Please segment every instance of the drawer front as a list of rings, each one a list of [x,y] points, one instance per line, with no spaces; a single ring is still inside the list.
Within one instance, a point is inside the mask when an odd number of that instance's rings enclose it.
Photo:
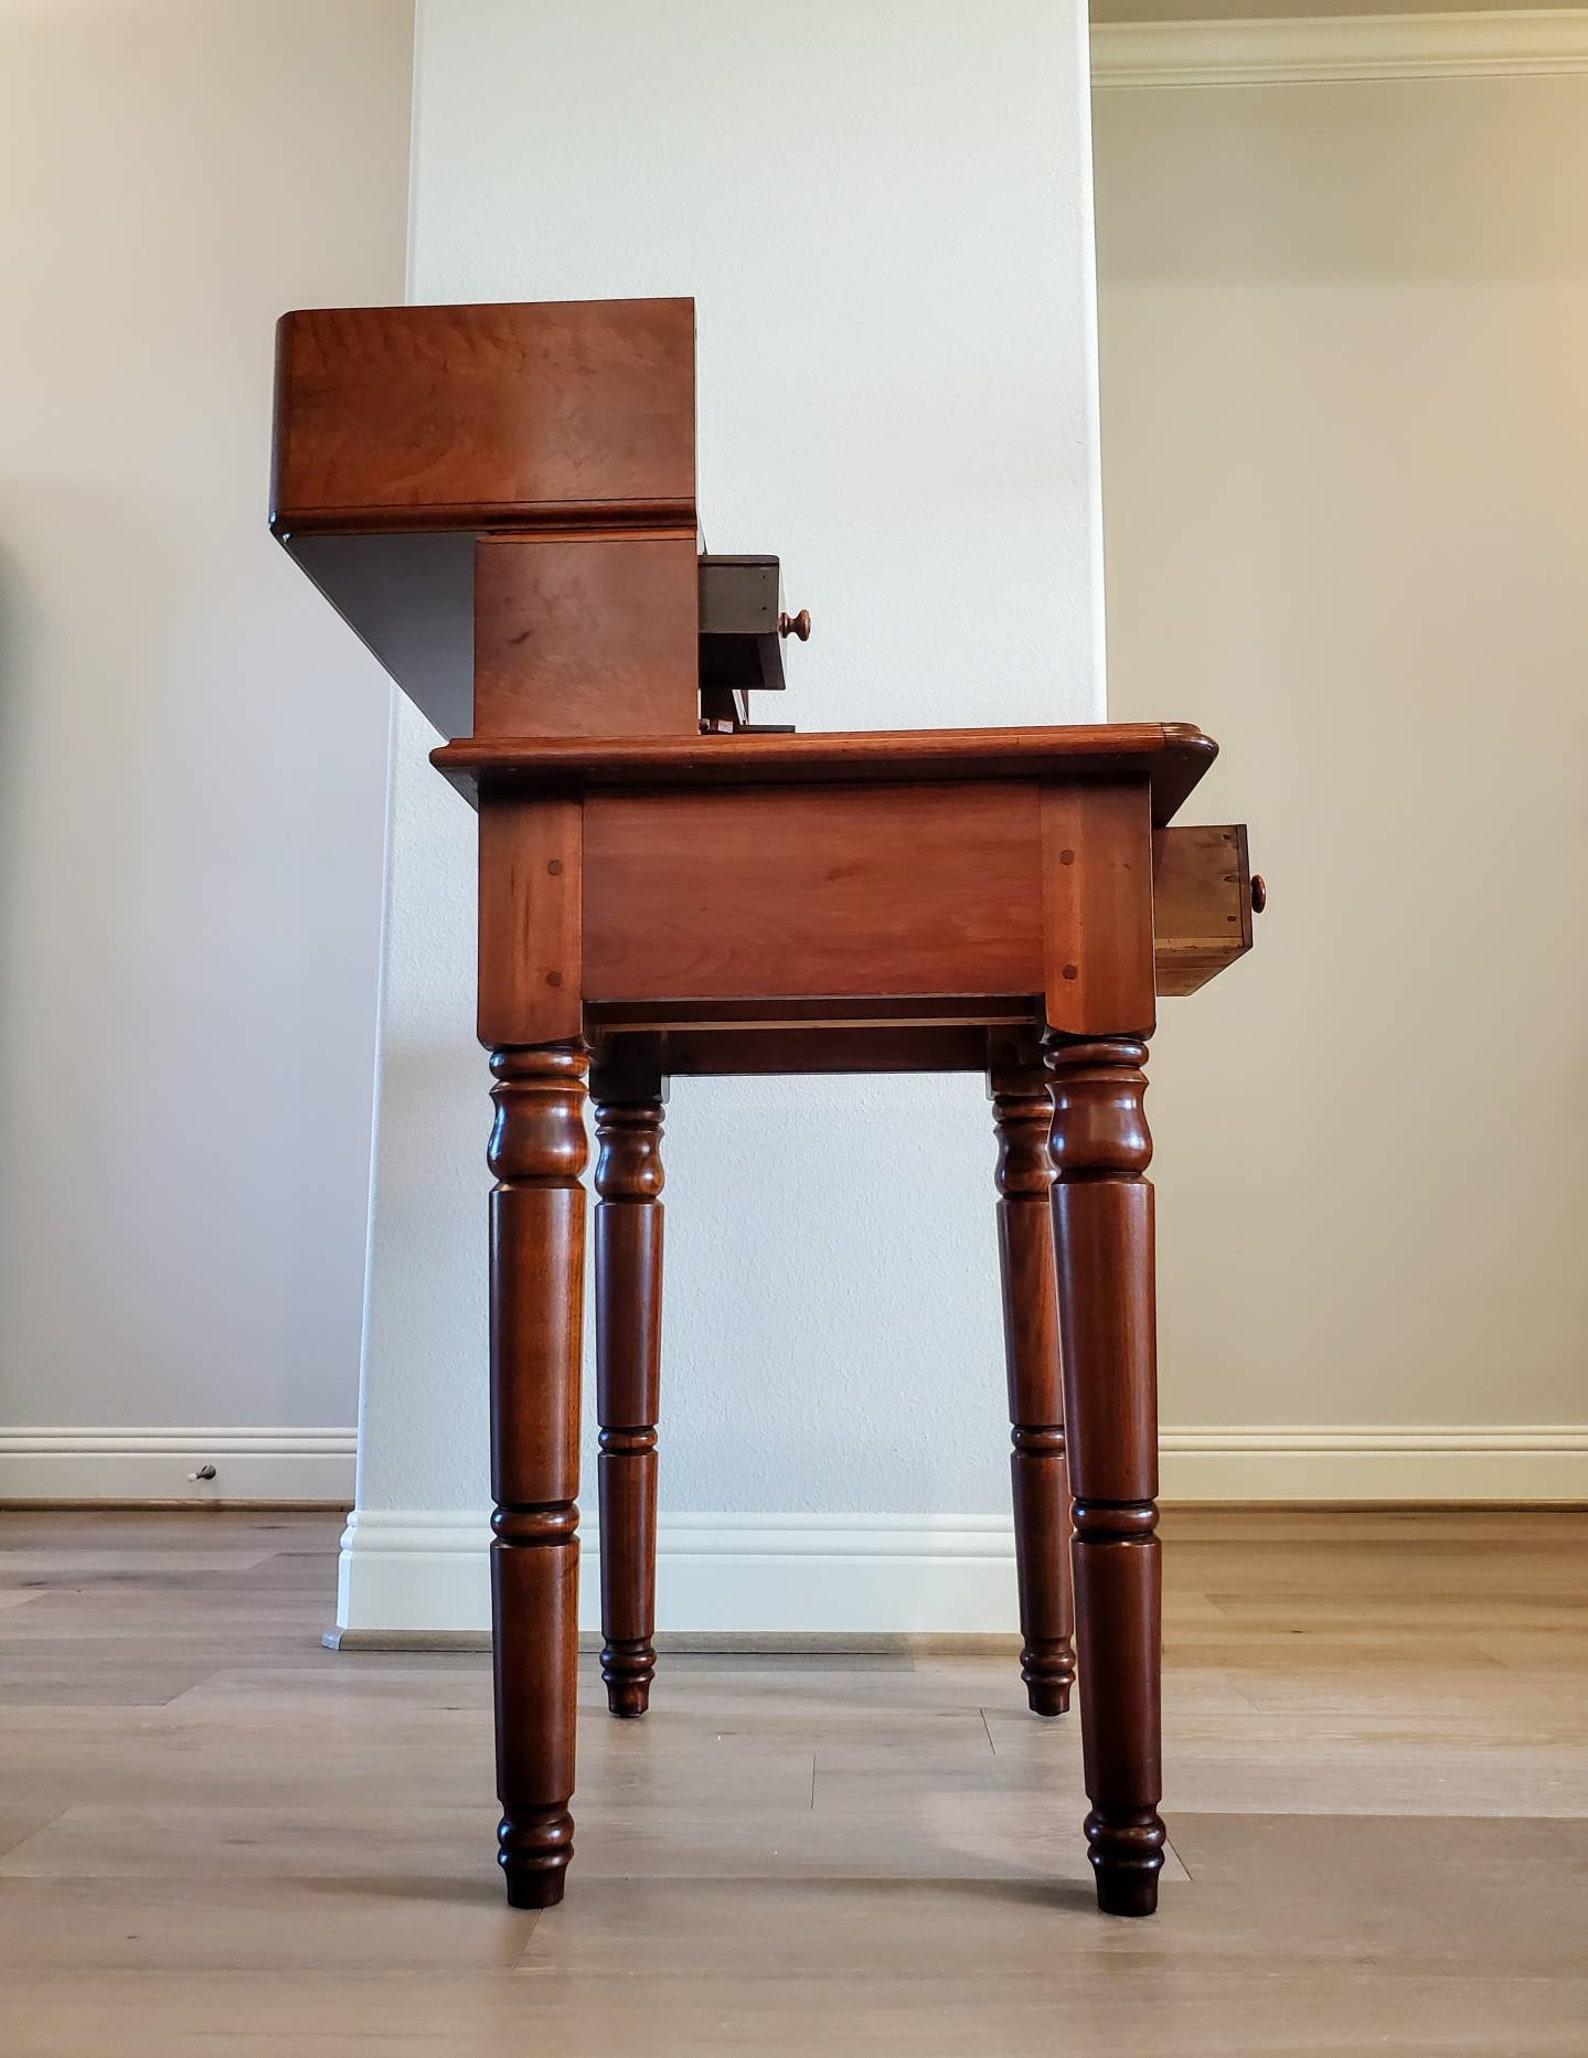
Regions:
[[[1036,784],[992,781],[966,784],[617,793],[586,798],[584,832],[584,994],[594,1001],[1040,993],[1043,983],[1040,814]]]

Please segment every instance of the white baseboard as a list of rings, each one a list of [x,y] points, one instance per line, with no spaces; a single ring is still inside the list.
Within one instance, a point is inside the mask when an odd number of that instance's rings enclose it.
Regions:
[[[1099,24],[1091,29],[1092,79],[1097,88],[1204,87],[1572,73],[1588,70],[1588,10],[1521,8],[1419,13],[1398,12],[1337,16],[1279,16]]]
[[[353,1428],[49,1428],[0,1430],[0,1500],[211,1502],[232,1500],[311,1501],[348,1505],[353,1499],[356,1435]],[[213,1480],[193,1480],[189,1475],[211,1464],[216,1469]]]
[[[818,1633],[996,1631],[1012,1627],[1013,1561],[1008,1521],[1003,1517],[692,1514],[661,1518],[658,1525],[657,1617],[662,1630]],[[338,1628],[352,1631],[476,1631],[489,1627],[488,1528],[484,1510],[425,1512],[356,1511],[344,1536],[339,1569]],[[590,1520],[582,1526],[581,1629],[599,1625],[599,1528]]]
[[[1588,1502],[1588,1425],[1226,1427],[1165,1429],[1160,1436],[1162,1499],[1218,1503],[1335,1501],[1503,1503]]]
[[[1012,1539],[1008,1516],[998,1515],[688,1514],[662,1517],[658,1535],[658,1625],[664,1632],[928,1635],[1006,1633],[1016,1627]],[[1444,1428],[1167,1430],[1162,1437],[1164,1501],[1588,1502],[1588,1427],[1455,1429]],[[339,1575],[339,1627],[350,1632],[472,1632],[489,1626],[487,1516],[483,1510],[355,1511],[344,1536]],[[597,1625],[599,1531],[592,1519],[585,1525],[580,1627]]]

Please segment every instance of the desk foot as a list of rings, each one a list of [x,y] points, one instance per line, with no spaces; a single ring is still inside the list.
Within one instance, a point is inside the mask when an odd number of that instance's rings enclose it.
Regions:
[[[1086,1826],[1100,1912],[1123,1917],[1152,1916],[1157,1906],[1159,1877],[1163,1866],[1164,1827],[1154,1811],[1146,1811],[1143,1819],[1131,1824],[1103,1820],[1096,1811],[1087,1818]]]
[[[1047,1661],[1029,1651],[1022,1652],[1022,1678],[1026,1686],[1030,1711],[1040,1717],[1056,1718],[1069,1712],[1074,1665],[1072,1653],[1066,1645],[1063,1656],[1064,1671],[1056,1673],[1046,1673],[1038,1668]]]
[[[651,1682],[657,1660],[648,1638],[622,1642],[609,1639],[601,1652],[601,1673],[607,1692],[609,1712],[622,1720],[642,1717],[648,1710]]]
[[[573,1853],[573,1819],[566,1810],[540,1810],[504,1817],[498,1830],[499,1862],[504,1875],[508,1904],[514,1908],[541,1909],[560,1903],[564,1896],[567,1868]]]

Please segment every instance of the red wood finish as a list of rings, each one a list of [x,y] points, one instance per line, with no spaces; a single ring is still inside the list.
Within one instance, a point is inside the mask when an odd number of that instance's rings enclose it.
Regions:
[[[1142,1065],[1158,992],[1189,991],[1249,946],[1253,893],[1242,831],[1166,828],[1217,752],[1195,727],[1154,723],[828,735],[696,733],[703,630],[708,668],[744,658],[711,639],[771,637],[779,601],[771,561],[696,563],[693,303],[660,301],[310,311],[279,326],[274,530],[444,735],[432,761],[480,808],[479,1035],[492,1053],[491,1343],[495,1654],[502,1863],[510,1901],[539,1908],[561,1898],[573,1833],[579,1387],[587,1069],[595,1055],[603,1672],[614,1713],[641,1714],[652,1678],[662,1232],[660,1130],[668,1074],[987,1068],[999,1140],[999,1219],[1025,1682],[1033,1709],[1059,1713],[1079,1664],[1091,1854],[1103,1910],[1150,1913],[1161,1863],[1152,1219]],[[1066,1470],[1074,1493],[1074,1594],[1066,1545]],[[777,683],[777,653],[754,647],[751,671]],[[707,695],[734,704],[738,677]]]
[[[1147,778],[1153,826],[1168,823],[1217,756],[1217,743],[1190,724],[1141,723],[951,730],[719,735],[671,739],[604,737],[529,739],[471,737],[451,742],[432,752],[431,759],[472,801],[481,794],[537,790],[567,793],[618,787],[654,791],[671,786],[802,785],[813,790],[836,785],[1015,779],[1086,786]]]
[[[595,729],[629,735],[699,735],[699,580],[694,527],[680,532],[615,533],[592,540],[587,534],[486,535],[475,544],[474,731],[481,736],[577,736]]]
[[[488,1160],[498,1182],[491,1198],[491,1339],[493,1531],[492,1570],[498,1784],[503,1813],[497,1839],[510,1903],[542,1908],[560,1900],[572,1851],[577,1662],[579,1398],[586,1144],[583,1120],[587,1060],[577,1049],[506,1049],[492,1053],[496,1114]]]
[[[479,967],[477,1033],[484,1046],[579,1040],[584,1029],[580,978],[582,930],[582,812],[577,802],[539,795],[488,808],[481,815],[479,843],[478,959]]]
[[[852,1053],[861,1037],[898,1059],[915,1036],[926,1054],[963,1056],[976,1038],[989,1057],[1001,1145],[1000,1212],[1025,1680],[1034,1709],[1060,1712],[1079,1661],[1092,1860],[1104,1911],[1150,1913],[1162,1862],[1151,1207],[1141,1068],[1154,1005],[1152,755],[1103,742],[1098,758],[1030,736],[986,779],[987,754],[971,748],[957,780],[944,757],[905,737],[890,754],[869,738],[830,783],[805,759],[751,755],[736,780],[698,773],[699,753],[767,739],[549,749],[530,741],[495,744],[482,794],[481,1031],[519,1043],[581,1038],[600,1052],[602,1374],[605,1675],[614,1712],[641,1713],[652,1673],[659,1274],[660,1081],[675,1058],[700,1070],[732,1069],[732,1053],[797,1070],[819,1065],[825,1039]],[[1037,1045],[1047,1034],[1054,1080],[1051,1159]],[[1074,1594],[1065,1577],[1066,1462],[1074,1495]],[[542,1278],[559,1259],[549,1246],[516,1260]],[[521,1662],[509,1637],[501,1662],[508,1680]],[[1045,777],[1012,776],[1035,760]]]
[[[586,942],[585,991],[589,1001],[691,998],[921,995],[1039,990],[1043,972],[1040,903],[1028,889],[1040,867],[1038,788],[1029,782],[808,787],[589,794],[584,803]],[[703,891],[702,864],[709,852],[710,885]]]
[[[698,613],[694,481],[694,311],[689,299],[315,310],[284,315],[278,327],[272,530],[441,734],[697,730],[697,651],[686,639]]]
[[[601,1668],[611,1714],[632,1718],[646,1713],[656,1660],[653,1645],[657,1506],[657,1420],[659,1404],[663,1236],[661,1135],[663,1124],[661,1082],[644,1098],[616,1098],[625,1082],[597,1079],[595,1116],[599,1148],[596,1170],[595,1252],[602,1632]]]
[[[825,1073],[858,1074],[885,1072],[984,1072],[987,1064],[987,1032],[983,1024],[879,1024],[855,1027],[836,1024],[806,1024],[751,1028],[685,1026],[660,1033],[661,1064],[667,1076],[800,1076]]]
[[[1157,1432],[1152,1189],[1145,1178],[1152,1145],[1143,1110],[1145,1044],[1129,1037],[1058,1043],[1049,1052],[1053,1089],[1054,1218],[1070,1475],[1074,1494],[1074,1560],[1086,1788],[1093,1805],[1085,1824],[1101,1910],[1119,1915],[1147,1915],[1155,1909],[1166,1832],[1156,1810],[1161,1796],[1161,1578],[1157,1535]]]
[[[274,522],[293,534],[322,527],[435,529],[584,520],[609,528],[625,520],[668,518],[694,528],[694,312],[692,300],[677,299],[310,310],[286,314],[278,324]]]
[[[1021,1673],[1033,1712],[1052,1717],[1067,1711],[1075,1673],[1074,1612],[1069,1541],[1069,1507],[1051,1195],[1055,1176],[1049,1147],[1053,1107],[1042,1061],[999,1058],[988,1075],[998,1142],[998,1236],[1012,1445],[1011,1464],[1021,1634]]]
[[[1085,785],[1049,783],[1041,791],[1045,1017],[1050,1030],[1083,1035],[1127,1030],[1148,1036],[1154,1025],[1155,990],[1151,883],[1152,853],[1151,794],[1147,778],[1140,776]]]

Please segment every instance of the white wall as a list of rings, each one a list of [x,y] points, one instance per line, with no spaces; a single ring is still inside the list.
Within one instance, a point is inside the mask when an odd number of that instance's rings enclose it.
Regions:
[[[274,317],[287,306],[401,296],[411,31],[407,0],[4,0],[0,7],[0,277],[0,962],[0,1491],[183,1493],[194,1458],[215,1456],[218,1492],[335,1492],[347,1477],[359,1336],[388,695],[381,675],[265,534]],[[183,1424],[269,1432],[194,1440]]]
[[[1569,1123],[1584,1094],[1583,612],[1588,81],[1577,75],[1101,93],[1097,106],[1113,713],[1197,718],[1227,744],[1196,811],[1248,819],[1275,897],[1253,957],[1192,1002],[1167,1005],[1155,1049],[1167,1495],[1566,1497],[1584,1492],[1587,1177]],[[480,5],[430,20],[422,69],[413,289],[418,296],[696,290],[702,299],[703,502],[716,548],[780,546],[819,639],[794,657],[801,724],[983,721],[1078,712],[1084,526],[1061,421],[1082,419],[1084,333],[1020,311],[1053,266],[1083,314],[1078,118],[1054,88],[1070,41],[1032,10],[986,22],[896,14],[820,36],[789,18],[748,95],[750,21],[699,8],[620,25],[611,7],[554,33]],[[993,1627],[1010,1617],[985,1114],[969,1085],[681,1087],[672,1112],[662,1580],[663,1620],[699,1627]],[[470,1049],[469,824],[424,768],[417,724],[400,750],[387,1085],[362,1504],[344,1564],[344,1620],[366,1626],[483,1620],[484,1346],[479,1237],[482,1063]],[[584,119],[617,77],[613,133]],[[740,1275],[724,1283],[721,1253],[749,1247]]]
[[[700,322],[700,504],[712,549],[780,551],[790,604],[812,609],[816,638],[792,655],[789,716],[805,729],[1081,720],[1101,713],[1088,163],[1080,26],[1072,7],[1025,0],[980,13],[957,5],[802,0],[773,11],[712,0],[601,0],[575,11],[456,0],[421,13],[410,296],[421,301],[694,293]],[[1008,1489],[988,1114],[977,1079],[678,1085],[668,1120],[668,1257],[662,1492],[665,1511],[905,1512],[912,1536],[937,1512],[999,1508]],[[487,1072],[472,1039],[472,817],[422,762],[432,737],[408,714],[399,731],[376,1212],[358,1516],[344,1564],[343,1623],[362,1628],[477,1621],[486,1452],[483,1212]]]
[[[1588,974],[1584,549],[1588,515],[1588,79],[1581,75],[1099,93],[1096,113],[1112,710],[1121,716],[1191,715],[1226,743],[1216,803],[1245,815],[1273,896],[1252,958],[1191,1003],[1165,1008],[1155,1051],[1164,1414],[1171,1423],[1254,1424],[1428,1425],[1423,1451],[1389,1448],[1378,1471],[1405,1491],[1588,1492],[1588,1161],[1576,1133],[1588,1092]]]

